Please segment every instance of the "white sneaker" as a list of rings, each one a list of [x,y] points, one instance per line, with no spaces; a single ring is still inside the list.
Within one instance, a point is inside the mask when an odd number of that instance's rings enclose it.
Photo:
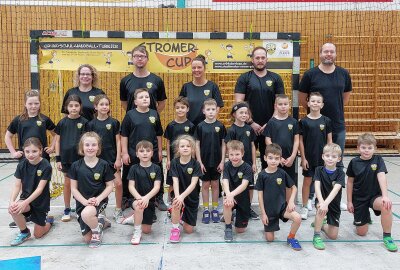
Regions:
[[[307,203],[307,209],[310,211],[312,211],[313,207],[312,206],[312,201],[310,198]]]
[[[66,208],[64,211],[64,213],[61,219],[62,222],[69,222],[71,219],[71,210],[70,208]]]
[[[133,225],[134,223],[134,215],[132,215],[128,217],[123,219],[121,223],[121,224],[126,225]]]
[[[122,222],[125,218],[122,212],[122,210],[117,210],[119,211],[115,211],[113,215],[113,217],[115,221],[117,224],[121,224]]]
[[[301,213],[300,213],[302,220],[307,220],[308,217],[308,213],[309,211],[307,207],[302,207],[301,209]]]
[[[347,204],[342,202],[341,201],[340,206],[341,211],[347,211]]]
[[[141,235],[142,231],[140,230],[135,230],[133,236],[131,240],[131,244],[134,245],[139,245],[141,239]]]

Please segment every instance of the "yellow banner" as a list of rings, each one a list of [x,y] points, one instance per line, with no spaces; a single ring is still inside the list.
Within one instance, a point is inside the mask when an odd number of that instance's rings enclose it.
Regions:
[[[191,60],[200,54],[206,56],[207,72],[216,73],[241,73],[245,70],[252,69],[250,55],[253,48],[257,46],[264,46],[268,52],[268,69],[280,72],[291,72],[293,59],[293,47],[291,41],[283,40],[206,40],[150,39],[146,40],[142,39],[94,38],[41,38],[39,42],[39,68],[43,70],[76,70],[81,64],[90,63],[100,71],[113,72],[131,72],[133,68],[131,49],[138,45],[145,45],[149,53],[148,69],[157,73],[191,73]]]

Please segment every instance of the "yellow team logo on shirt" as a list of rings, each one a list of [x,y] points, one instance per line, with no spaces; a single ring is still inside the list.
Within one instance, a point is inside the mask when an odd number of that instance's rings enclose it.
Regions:
[[[109,130],[111,129],[111,124],[106,124],[106,129]]]
[[[243,172],[238,172],[238,176],[240,180],[241,179],[243,178]]]
[[[89,98],[90,102],[94,102],[95,96],[89,96]]]
[[[278,185],[281,185],[282,183],[282,178],[277,178],[276,181]]]
[[[220,131],[220,127],[215,127],[215,131],[218,133]]]
[[[293,125],[292,124],[288,124],[288,129],[291,130],[293,129]]]
[[[271,80],[267,80],[266,83],[267,86],[270,87],[272,86],[273,82]]]
[[[36,120],[37,126],[41,127],[40,126],[42,125],[42,121],[38,120],[37,122]]]
[[[324,124],[320,124],[320,129],[322,132],[325,128],[325,125]]]
[[[246,134],[249,138],[250,134],[250,131],[246,131]]]
[[[146,85],[148,89],[151,89],[153,85],[153,83],[151,82],[147,82]]]
[[[150,116],[149,119],[152,124],[154,124],[156,120],[156,118],[152,116]]]
[[[191,175],[193,172],[193,168],[188,168],[187,171],[187,173]]]
[[[184,129],[185,132],[188,132],[190,128],[187,126],[185,126]]]
[[[374,172],[377,168],[377,164],[371,164],[371,168]]]
[[[77,128],[80,129],[82,128],[83,124],[81,123],[77,123]]]
[[[210,90],[206,89],[205,91],[204,89],[204,95],[207,96],[210,94]]]
[[[94,173],[94,178],[95,180],[99,180],[100,176],[100,174],[98,173]]]
[[[42,170],[37,170],[37,176],[40,176],[38,177],[42,176]]]
[[[156,175],[156,173],[154,172],[152,172],[150,173],[150,177],[153,181],[155,179]]]

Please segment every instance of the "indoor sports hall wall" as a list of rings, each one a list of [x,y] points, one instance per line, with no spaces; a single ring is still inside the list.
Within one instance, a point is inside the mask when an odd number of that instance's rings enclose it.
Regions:
[[[23,106],[23,93],[30,88],[30,65],[29,36],[30,30],[56,30],[149,31],[196,32],[301,32],[301,74],[309,67],[311,58],[318,64],[318,49],[324,42],[332,42],[337,45],[338,57],[337,63],[350,71],[353,82],[353,93],[349,104],[346,108],[348,131],[369,131],[393,133],[397,131],[400,114],[400,51],[397,46],[400,42],[400,11],[247,11],[199,9],[102,7],[74,6],[22,6],[0,5],[1,20],[0,81],[1,134],[2,138],[9,123],[13,117],[21,113]],[[42,112],[48,115],[56,122],[61,118],[60,109],[62,97],[57,90],[65,92],[73,85],[73,71],[40,71],[40,88],[42,100]],[[191,74],[173,74],[158,74],[163,78],[166,85],[168,98],[166,108],[162,115],[164,127],[171,120],[174,114],[172,107],[173,98],[178,94],[183,83],[191,80]],[[112,114],[122,121],[123,114],[119,100],[119,81],[127,73],[102,73],[100,86],[112,98]],[[238,74],[209,74],[208,78],[219,84],[226,104],[221,114],[226,125],[230,122],[228,112],[233,102],[233,90]],[[291,95],[291,74],[283,74],[287,94]],[[3,138],[0,143],[0,148],[6,149]]]

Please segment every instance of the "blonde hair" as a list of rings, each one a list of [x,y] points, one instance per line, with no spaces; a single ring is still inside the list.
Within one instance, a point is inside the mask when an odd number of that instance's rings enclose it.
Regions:
[[[83,145],[84,147],[84,140],[88,138],[94,138],[97,140],[98,144],[98,150],[96,154],[96,156],[99,156],[101,153],[102,144],[100,136],[95,132],[92,131],[84,133],[80,139],[79,143],[78,154],[82,156],[84,156]]]
[[[38,90],[28,90],[24,95],[24,100],[25,102],[24,109],[19,118],[20,121],[24,121],[29,119],[29,117],[28,112],[26,107],[26,103],[28,99],[29,98],[33,97],[37,97],[39,101],[39,109],[38,114],[39,120],[42,120],[40,114],[40,94]]]
[[[340,156],[342,155],[342,151],[339,145],[334,143],[328,143],[330,144],[326,144],[323,149],[323,154],[330,152],[338,154]]]
[[[230,150],[237,151],[241,151],[242,155],[244,152],[244,146],[242,142],[237,140],[232,140],[228,142],[226,146],[228,151],[228,154]]]
[[[207,98],[204,102],[202,107],[204,110],[205,106],[210,106],[214,105],[214,106],[218,107],[217,102],[216,103],[215,99],[211,98]]]
[[[79,78],[82,68],[87,68],[91,71],[92,79],[92,85],[93,87],[97,87],[99,83],[99,77],[97,69],[93,66],[89,64],[84,64],[80,66],[79,66],[75,74],[74,81],[74,85],[79,88],[80,82]]]
[[[195,153],[195,140],[192,136],[188,135],[181,135],[173,142],[174,156],[175,157],[180,157],[179,150],[179,144],[181,140],[185,140],[188,141],[191,147],[192,151],[192,157]]]
[[[357,140],[357,146],[360,146],[361,144],[374,145],[372,146],[376,147],[377,143],[376,139],[373,134],[369,133],[365,133],[360,135],[359,136]]]

